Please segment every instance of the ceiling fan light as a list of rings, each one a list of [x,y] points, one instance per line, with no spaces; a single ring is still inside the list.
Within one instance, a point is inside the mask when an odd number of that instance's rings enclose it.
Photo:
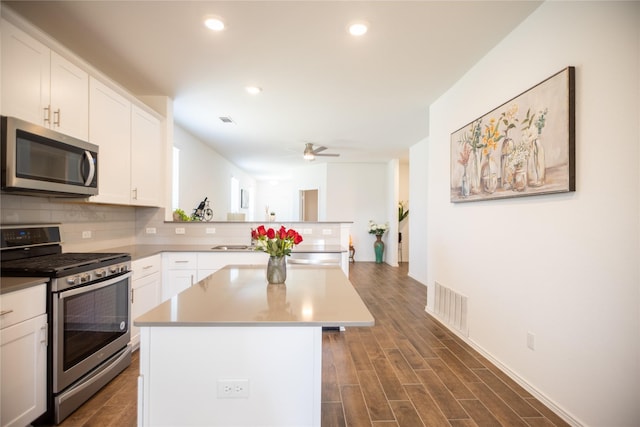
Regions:
[[[204,22],[205,26],[211,30],[216,31],[222,31],[225,27],[224,21],[219,17],[217,16],[206,16]]]
[[[259,94],[262,90],[260,87],[254,86],[248,86],[244,89],[250,94],[255,95]]]
[[[305,153],[303,156],[304,159],[307,160],[314,160],[315,158],[314,154],[312,153]]]
[[[368,24],[365,22],[360,21],[362,22],[355,22],[350,24],[348,28],[349,33],[354,36],[361,36],[365,34],[368,30]]]

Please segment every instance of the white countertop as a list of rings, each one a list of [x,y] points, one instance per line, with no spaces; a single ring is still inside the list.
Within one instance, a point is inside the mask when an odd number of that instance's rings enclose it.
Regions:
[[[232,250],[234,249],[224,250],[214,250],[213,248],[220,244],[214,243],[209,245],[182,245],[168,244],[164,245],[160,244],[156,245],[134,245],[109,248],[95,251],[104,253],[113,252],[129,253],[133,260],[140,259],[165,252],[209,252],[213,253],[236,252],[250,252],[254,251],[250,249]],[[311,245],[298,245],[293,248],[292,252],[297,253],[342,253],[348,250],[338,245],[325,245],[321,246]]]
[[[227,266],[206,278],[134,320],[134,324],[139,327],[179,326],[325,326],[329,327],[350,326],[373,326],[374,319],[357,292],[339,267],[322,267],[288,266],[286,285],[268,285],[266,281],[266,266]]]
[[[0,277],[0,294],[8,293],[11,292],[46,283],[49,281],[49,278],[44,277],[6,277],[2,276],[4,277]]]

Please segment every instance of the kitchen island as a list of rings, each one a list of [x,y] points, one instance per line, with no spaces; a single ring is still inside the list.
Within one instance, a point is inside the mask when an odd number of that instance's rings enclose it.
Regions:
[[[347,278],[339,267],[288,266],[286,285],[266,285],[266,266],[227,266],[138,318],[133,323],[141,328],[138,426],[320,426],[321,400],[322,327],[373,326],[374,319]]]

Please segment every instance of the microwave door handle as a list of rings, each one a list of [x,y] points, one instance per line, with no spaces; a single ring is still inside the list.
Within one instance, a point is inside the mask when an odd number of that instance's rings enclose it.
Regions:
[[[93,156],[92,156],[90,151],[85,150],[84,155],[89,165],[89,172],[87,177],[84,183],[85,186],[89,186],[93,180],[95,173],[95,166]]]

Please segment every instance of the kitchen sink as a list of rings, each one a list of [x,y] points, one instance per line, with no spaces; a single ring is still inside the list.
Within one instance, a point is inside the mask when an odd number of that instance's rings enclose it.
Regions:
[[[251,249],[251,246],[247,245],[217,245],[210,249],[217,250],[246,250]]]

